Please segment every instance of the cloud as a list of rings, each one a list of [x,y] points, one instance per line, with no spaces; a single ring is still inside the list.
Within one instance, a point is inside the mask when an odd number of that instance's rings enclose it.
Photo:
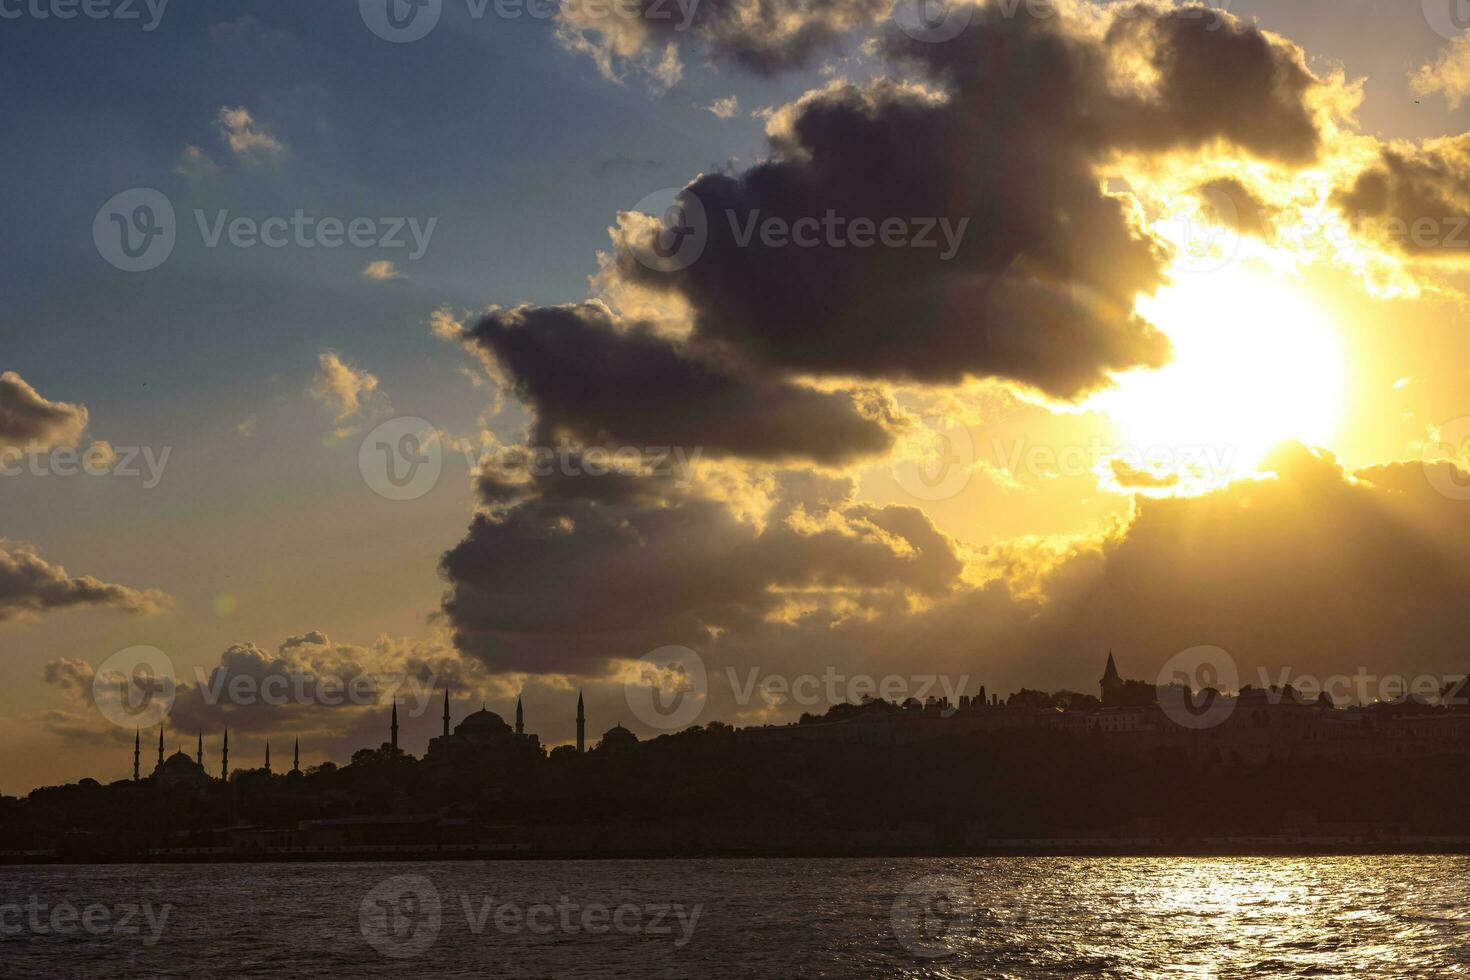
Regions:
[[[1061,398],[1077,398],[1109,383],[1110,372],[1163,364],[1169,351],[1166,338],[1132,312],[1134,296],[1162,284],[1163,255],[1140,231],[1123,200],[1102,193],[1087,152],[1038,120],[1021,127],[1018,115],[973,116],[962,104],[882,79],[866,87],[837,85],[808,96],[786,112],[772,138],[778,158],[739,175],[701,176],[685,190],[707,217],[708,241],[696,262],[681,271],[661,272],[655,247],[661,228],[636,216],[625,216],[614,235],[616,269],[624,280],[654,293],[675,293],[692,307],[695,336],[735,347],[753,359],[783,371],[941,384],[991,377],[1013,380]],[[844,228],[898,222],[906,239],[935,247],[886,247],[869,235],[870,248],[852,248],[836,237],[811,247],[767,244],[759,234],[743,235],[756,222],[820,225],[830,214]],[[970,152],[974,145],[1005,147],[1005,153]],[[943,258],[944,226],[955,253]]]
[[[705,109],[721,119],[728,120],[738,115],[740,110],[738,98],[735,94],[727,97],[716,100]]]
[[[1434,93],[1443,94],[1451,110],[1458,110],[1470,93],[1470,34],[1457,37],[1441,52],[1436,60],[1425,64],[1410,76],[1411,87],[1415,94],[1426,97]]]
[[[1125,489],[1154,490],[1167,489],[1179,486],[1183,479],[1177,474],[1160,475],[1132,465],[1120,458],[1113,458],[1110,463],[1110,472],[1117,487]]]
[[[1122,146],[1154,151],[1205,146],[1218,139],[1260,157],[1300,165],[1315,161],[1323,138],[1313,99],[1322,85],[1307,67],[1302,49],[1222,11],[1198,5],[1171,9],[1140,4],[1122,9],[1108,28],[1103,47],[1116,72],[1141,69],[1139,91],[1118,93],[1111,87],[1100,94],[1108,140]]]
[[[159,590],[137,590],[125,586],[103,582],[90,576],[71,577],[62,566],[50,564],[42,558],[33,546],[0,538],[0,623],[30,618],[50,610],[88,606],[111,608],[134,614],[152,614],[168,607],[173,600]]]
[[[386,397],[379,392],[379,379],[367,370],[354,367],[334,352],[326,351],[319,355],[317,372],[307,390],[307,395],[332,412],[338,428],[334,434],[340,438],[354,431],[352,426],[346,424],[365,416],[387,410]]]
[[[909,424],[900,399],[988,379],[1073,402],[1111,383],[1116,373],[1167,361],[1168,340],[1134,312],[1135,300],[1167,283],[1170,246],[1152,235],[1136,198],[1107,191],[1105,177],[1121,156],[1162,163],[1169,154],[1242,155],[1289,174],[1320,156],[1326,86],[1307,70],[1301,50],[1220,12],[1131,7],[1126,17],[1066,6],[1056,18],[1010,17],[988,5],[949,43],[923,43],[890,30],[876,47],[896,72],[860,83],[837,80],[767,114],[770,156],[749,170],[700,174],[681,193],[692,255],[651,215],[621,213],[596,284],[607,303],[494,310],[461,333],[532,413],[531,440],[708,446],[716,458],[683,483],[637,468],[590,477],[580,466],[533,472],[524,450],[476,474],[481,507],[463,540],[443,556],[444,612],[458,648],[493,670],[607,676],[622,659],[681,642],[728,664],[888,664],[914,649],[939,668],[1038,658],[1055,675],[1065,642],[1096,638],[1077,614],[1133,525],[1064,542],[1002,544],[971,551],[945,535],[917,508],[859,502],[854,475],[828,471],[895,448],[894,434]],[[721,18],[737,4],[718,5],[697,40],[760,71],[793,63],[827,28],[815,8],[767,33]],[[1239,199],[1243,229],[1262,202],[1242,181],[1223,177],[1198,190]],[[663,50],[642,25],[608,41],[620,58]],[[1112,478],[1140,490],[1167,490],[1155,475],[1115,467]],[[434,332],[451,337],[457,325],[446,312]],[[768,4],[761,11],[777,17],[792,5]],[[869,22],[866,7],[837,14]]]
[[[743,373],[703,356],[699,350],[657,335],[647,325],[622,322],[602,304],[493,311],[464,333],[464,339],[488,356],[536,417],[534,445],[550,448],[570,437],[587,444],[642,447],[699,447],[708,453],[768,460],[802,458],[832,465],[886,451],[900,422],[897,408],[877,392],[854,389],[820,391],[756,373]]]
[[[464,540],[444,556],[441,566],[452,587],[443,604],[459,650],[482,660],[491,670],[599,674],[618,658],[632,658],[669,643],[702,643],[717,631],[760,632],[805,606],[859,610],[904,601],[904,595],[936,596],[953,587],[962,568],[953,544],[917,508],[858,503],[850,480],[783,471],[770,477],[760,514],[742,514],[737,507],[698,490],[677,488],[666,480],[642,476],[554,476],[533,478],[527,498],[502,507],[494,484],[483,488],[489,510],[476,518]]]
[[[354,750],[386,741],[388,704],[396,699],[405,739],[424,739],[436,729],[441,700],[434,694],[450,688],[458,704],[512,695],[521,684],[490,676],[478,660],[461,658],[441,636],[396,639],[384,634],[367,646],[335,642],[323,631],[315,630],[287,637],[272,651],[247,641],[230,645],[213,663],[194,668],[175,660],[175,693],[166,725],[171,732],[192,734],[203,731],[213,740],[224,727],[231,731],[231,757],[241,766],[257,765],[264,738],[301,736],[305,750],[346,761]],[[42,676],[79,706],[93,709],[93,666],[79,659],[63,657],[47,662]],[[69,739],[102,742],[119,731],[97,711],[56,712],[47,728]],[[289,750],[290,741],[277,741],[277,751]],[[219,749],[216,742],[207,747],[212,755]]]
[[[1272,235],[1272,222],[1278,213],[1240,180],[1233,177],[1220,177],[1207,182],[1196,189],[1209,219],[1241,234],[1248,234],[1268,241]]]
[[[48,448],[55,446],[76,446],[88,424],[88,410],[83,406],[47,400],[14,371],[0,372],[0,446]]]
[[[715,59],[732,61],[746,70],[765,75],[810,64],[818,53],[834,49],[843,33],[878,22],[890,10],[889,0],[734,0],[668,3],[661,0],[641,0],[612,16],[595,4],[570,3],[559,6],[557,35],[568,48],[591,56],[605,76],[619,81],[629,73],[643,74],[659,89],[671,87],[682,76],[681,46],[697,45]]]
[[[1298,49],[1216,11],[1202,18],[1142,7],[1098,34],[1078,18],[1011,16],[985,6],[955,40],[930,44],[890,31],[883,46],[888,58],[922,71],[933,87],[882,77],[863,85],[837,81],[773,113],[768,125],[772,159],[742,173],[705,174],[682,191],[686,215],[703,213],[707,239],[696,259],[673,268],[658,252],[671,235],[651,217],[621,215],[604,279],[612,296],[635,288],[688,303],[694,336],[784,372],[951,385],[989,377],[1015,382],[1059,399],[1076,400],[1110,383],[1116,372],[1162,365],[1170,355],[1167,339],[1134,312],[1134,300],[1165,282],[1168,249],[1149,235],[1132,198],[1105,192],[1099,172],[1114,154],[1195,151],[1226,144],[1291,167],[1314,160],[1321,137],[1313,101],[1320,87]],[[803,245],[764,235],[774,222],[778,229],[819,228]],[[1117,72],[1136,63],[1149,83],[1141,89],[1117,84]],[[868,227],[867,247],[854,247],[855,232],[830,232]]]
[[[180,163],[174,171],[187,179],[194,180],[202,179],[219,173],[219,168],[202,148],[195,145],[188,145],[185,150]]]
[[[384,282],[403,279],[404,277],[395,267],[393,262],[388,260],[379,260],[369,262],[362,271],[363,278],[375,282]]]
[[[1421,144],[1397,143],[1380,148],[1377,160],[1357,175],[1350,185],[1333,193],[1332,202],[1359,233],[1389,251],[1420,258],[1459,263],[1470,260],[1470,133],[1426,141]]]
[[[222,141],[240,158],[257,159],[277,157],[284,153],[285,146],[243,106],[231,107],[225,106],[220,109],[216,119]]]

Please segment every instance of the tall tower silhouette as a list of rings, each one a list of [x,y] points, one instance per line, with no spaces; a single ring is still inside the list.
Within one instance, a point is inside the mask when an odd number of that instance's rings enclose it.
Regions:
[[[164,727],[161,723],[158,746],[158,765],[162,766],[164,759]]]
[[[300,772],[299,761],[299,737],[295,741],[293,757],[293,766],[291,771],[298,773]]]
[[[450,698],[450,693],[447,685],[444,696],[443,728],[442,733],[447,738],[450,734],[450,708],[449,704]]]
[[[196,762],[202,769],[203,765],[203,755],[202,732],[201,730],[198,734],[198,738],[196,754]]]
[[[224,729],[223,739],[221,769],[221,781],[228,781],[228,729]]]
[[[267,738],[265,745],[265,751],[264,770],[268,775],[271,774],[270,751],[269,742]]]
[[[515,719],[515,734],[524,734],[524,726],[522,700],[520,696],[518,696]]]
[[[396,706],[396,698],[392,705],[391,726],[391,739],[390,743],[392,752],[396,755],[398,751],[398,734],[399,730]]]
[[[1105,706],[1113,706],[1116,702],[1117,696],[1124,684],[1116,666],[1112,651],[1109,651],[1104,673],[1100,681],[1101,703]]]
[[[576,734],[577,752],[581,753],[585,751],[585,718],[583,696],[580,690],[577,706],[576,727]]]
[[[135,730],[135,750],[134,755],[133,778],[135,782],[140,780],[140,753],[141,739],[140,730]]]

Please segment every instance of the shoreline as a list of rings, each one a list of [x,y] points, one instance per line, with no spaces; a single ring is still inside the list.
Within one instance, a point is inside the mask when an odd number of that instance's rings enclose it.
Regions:
[[[1415,855],[1470,856],[1470,837],[1407,837],[1368,839],[1246,837],[1180,841],[1130,839],[1109,843],[1098,841],[1028,839],[957,848],[773,848],[764,850],[703,848],[643,850],[627,849],[544,850],[527,845],[496,845],[476,847],[403,845],[383,847],[331,848],[275,848],[243,850],[179,848],[154,850],[145,855],[90,857],[36,851],[0,853],[0,867],[297,863],[421,863],[475,861],[677,861],[700,860],[743,861],[774,860],[947,859],[1011,857],[1122,858],[1157,857],[1200,858],[1262,857],[1325,857]]]

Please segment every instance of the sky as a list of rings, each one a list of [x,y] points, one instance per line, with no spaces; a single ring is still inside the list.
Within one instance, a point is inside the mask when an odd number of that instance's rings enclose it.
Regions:
[[[1464,301],[1470,252],[1470,3],[1322,0],[1168,6],[1082,2],[925,5],[799,0],[541,4],[388,0],[154,4],[0,2],[5,235],[0,237],[0,689],[0,792],[130,773],[134,723],[97,703],[99,671],[141,646],[160,652],[177,683],[165,722],[170,747],[204,737],[211,767],[226,725],[237,765],[299,737],[307,765],[386,739],[389,699],[400,697],[405,748],[421,753],[441,714],[423,692],[451,688],[456,718],[482,702],[509,718],[518,695],[545,744],[571,741],[577,692],[585,691],[590,735],[623,723],[646,738],[664,727],[629,695],[653,661],[677,687],[693,653],[707,680],[696,722],[779,723],[853,694],[853,678],[895,678],[897,694],[1093,688],[1109,648],[1126,675],[1151,678],[1179,652],[1208,644],[1227,651],[1239,674],[1463,674],[1470,564],[1470,342]],[[366,675],[380,682],[363,704],[220,699],[211,683]],[[821,698],[763,695],[757,682],[826,677]],[[420,481],[387,479],[418,457],[435,462]]]

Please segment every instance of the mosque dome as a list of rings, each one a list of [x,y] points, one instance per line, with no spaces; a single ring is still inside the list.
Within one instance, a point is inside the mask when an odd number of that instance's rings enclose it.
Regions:
[[[605,744],[621,745],[636,743],[638,740],[636,735],[622,725],[618,725],[604,733],[601,740]]]
[[[467,716],[455,729],[455,734],[474,734],[505,733],[511,731],[510,727],[500,715],[485,709],[481,709]]]

